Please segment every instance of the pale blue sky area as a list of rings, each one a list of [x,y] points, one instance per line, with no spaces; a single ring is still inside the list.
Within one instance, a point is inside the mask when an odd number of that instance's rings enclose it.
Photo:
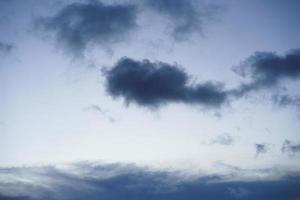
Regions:
[[[132,103],[128,107],[121,99],[113,99],[105,89],[106,80],[101,71],[102,67],[111,67],[123,56],[137,60],[148,59],[153,62],[160,61],[181,66],[194,82],[217,81],[224,83],[227,90],[237,87],[244,79],[233,72],[232,68],[239,65],[256,51],[273,52],[283,55],[292,49],[300,48],[300,40],[299,1],[291,0],[218,1],[207,1],[208,6],[215,6],[210,19],[204,20],[200,34],[195,32],[188,36],[188,40],[178,41],[169,34],[172,24],[169,19],[140,5],[136,29],[122,42],[110,45],[93,43],[86,48],[82,56],[75,56],[62,45],[62,41],[57,42],[54,32],[35,28],[34,23],[39,17],[55,15],[60,9],[74,1],[29,1],[14,0],[0,2],[0,41],[14,46],[8,53],[0,52],[0,75],[2,95],[0,101],[0,166],[14,166],[69,162],[85,160],[112,162],[125,162],[167,168],[201,170],[213,172],[228,170],[223,164],[250,169],[257,169],[275,167],[293,171],[299,168],[300,160],[299,152],[292,156],[282,152],[281,148],[285,140],[290,140],[296,144],[300,143],[299,106],[292,105],[283,107],[273,103],[272,95],[282,92],[282,88],[258,91],[234,100],[220,108],[208,108],[198,105],[172,102],[155,110]],[[284,94],[299,95],[299,80],[289,80],[281,84],[287,88]],[[256,143],[265,144],[267,151],[257,156],[255,147]],[[228,145],[217,141],[226,135],[233,139]]]

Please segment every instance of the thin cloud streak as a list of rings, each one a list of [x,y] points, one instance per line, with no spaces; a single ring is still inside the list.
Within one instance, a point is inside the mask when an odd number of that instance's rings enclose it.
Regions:
[[[99,113],[109,120],[111,122],[115,122],[116,120],[115,118],[111,116],[109,112],[101,108],[100,106],[94,104],[92,105],[91,105],[87,107],[83,110],[86,110],[84,111],[91,110],[95,111]]]

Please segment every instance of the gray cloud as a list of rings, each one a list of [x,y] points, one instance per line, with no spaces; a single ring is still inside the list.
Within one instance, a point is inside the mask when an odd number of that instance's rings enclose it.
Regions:
[[[300,143],[295,143],[289,140],[285,140],[283,144],[281,149],[282,153],[286,153],[290,155],[295,155],[296,153],[300,153]]]
[[[80,55],[89,45],[96,44],[102,45],[103,47],[108,48],[115,43],[122,42],[136,26],[136,20],[137,10],[136,6],[129,4],[115,5],[108,5],[104,4],[99,1],[90,1],[83,3],[76,3],[70,4],[64,7],[53,17],[49,17],[39,18],[36,22],[37,27],[39,27],[47,31],[54,32],[55,35],[59,44],[63,44],[66,49],[76,55]]]
[[[176,64],[172,65],[167,63],[159,62],[152,62],[148,60],[138,61],[128,58],[122,58],[111,68],[105,70],[104,74],[106,78],[106,88],[108,93],[114,98],[123,97],[127,104],[134,103],[151,108],[156,108],[162,105],[173,102],[189,104],[195,104],[207,107],[219,107],[227,102],[227,95],[220,83],[207,82],[194,84],[190,84],[190,77]]]
[[[161,14],[163,16],[167,17],[170,21],[172,25],[172,34],[175,39],[180,40],[186,39],[192,33],[201,33],[205,22],[212,18],[213,15],[218,12],[217,6],[207,5],[201,1],[189,0],[162,0],[164,1],[158,0],[146,0],[146,6],[157,13]]]
[[[137,167],[133,165],[127,165],[117,164],[103,165],[92,163],[77,163],[68,168],[60,169],[52,166],[38,167],[0,168],[0,200],[15,200],[19,199],[26,200],[80,200],[87,199],[92,200],[96,199],[117,200],[131,199],[132,200],[150,199],[155,200],[188,200],[204,199],[217,200],[221,199],[226,200],[232,200],[233,197],[248,200],[254,199],[258,200],[273,199],[271,200],[296,199],[300,197],[299,186],[300,188],[300,178],[299,174],[289,174],[276,179],[238,180],[231,180],[219,175],[203,176],[188,178],[177,172],[163,171],[158,171]]]
[[[271,52],[257,52],[253,55],[246,59],[239,67],[235,68],[235,72],[240,75],[244,77],[248,77],[252,80],[249,83],[242,84],[239,88],[234,91],[237,96],[241,96],[250,92],[259,90],[264,89],[270,89],[278,87],[283,80],[298,80],[300,77],[300,49],[295,49],[288,52],[283,56],[281,56]]]
[[[211,142],[213,144],[217,144],[228,145],[232,145],[234,142],[234,138],[229,134],[224,134],[220,135]]]
[[[268,148],[267,144],[255,144],[256,153],[256,157],[262,154],[263,154],[267,153],[268,149]]]
[[[228,189],[232,196],[236,199],[243,199],[250,194],[250,191],[244,188],[238,187],[236,188],[228,188]]]
[[[113,44],[125,41],[131,32],[137,27],[138,9],[143,9],[150,10],[157,15],[163,16],[170,21],[172,32],[172,36],[177,40],[182,40],[186,39],[193,33],[201,33],[205,23],[211,20],[220,10],[218,6],[207,4],[201,1],[189,0],[181,1],[183,0],[146,0],[141,3],[133,2],[129,4],[105,4],[100,1],[90,0],[83,3],[73,3],[64,7],[55,15],[51,17],[41,17],[36,20],[36,25],[43,30],[54,33],[59,45],[63,45],[66,50],[76,55],[81,55],[87,47],[95,45],[103,46],[102,48],[110,50]],[[163,26],[169,26],[164,23]],[[156,21],[152,23],[160,23]]]
[[[296,108],[300,108],[300,97],[296,96],[292,96],[285,94],[276,94],[272,96],[272,99],[275,104],[279,106],[285,107],[286,106],[295,106]]]
[[[0,42],[0,53],[3,52],[3,53],[7,53],[11,51],[14,47],[12,44],[4,43],[5,42]]]

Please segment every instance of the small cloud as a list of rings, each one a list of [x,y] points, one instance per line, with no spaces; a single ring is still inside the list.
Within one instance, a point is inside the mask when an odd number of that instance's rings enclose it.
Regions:
[[[0,53],[7,53],[11,52],[14,47],[12,44],[4,43],[5,42],[0,42]]]
[[[219,112],[215,112],[214,115],[214,117],[218,118],[216,119],[221,119],[222,118],[222,114]]]
[[[258,157],[259,155],[267,153],[268,149],[268,148],[267,144],[261,144],[263,143],[259,144],[255,144],[256,153],[255,156]]]
[[[300,49],[289,50],[283,57],[272,52],[257,52],[253,55],[247,58],[241,65],[234,69],[237,74],[243,77],[250,77],[250,82],[248,83],[241,84],[241,86],[232,92],[237,96],[242,96],[250,92],[259,90],[264,89],[272,89],[278,87],[283,80],[298,80],[300,77]]]
[[[236,199],[242,199],[250,194],[250,191],[246,189],[241,187],[236,187],[238,188],[228,188],[229,193]]]
[[[234,139],[231,135],[226,133],[226,134],[219,135],[218,137],[211,141],[211,144],[215,144],[228,145],[232,145],[234,143]]]
[[[281,149],[282,153],[286,153],[293,156],[294,155],[298,153],[300,153],[300,143],[295,143],[289,140],[285,140],[283,144]]]

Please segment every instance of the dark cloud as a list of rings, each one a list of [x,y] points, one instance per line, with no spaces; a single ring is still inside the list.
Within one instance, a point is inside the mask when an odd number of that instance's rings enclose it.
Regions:
[[[113,98],[123,97],[127,104],[132,103],[152,108],[156,108],[162,105],[173,102],[181,103],[202,105],[206,107],[219,107],[227,101],[227,94],[223,90],[221,84],[209,82],[194,84],[189,83],[191,78],[176,64],[173,65],[161,62],[151,62],[148,60],[138,61],[128,58],[122,58],[110,69],[106,69],[104,73],[106,80],[107,91]]]
[[[234,141],[234,138],[229,134],[224,134],[220,135],[211,142],[213,144],[217,144],[228,145],[232,145]]]
[[[55,16],[51,17],[41,18],[36,21],[37,26],[49,31],[54,32],[59,44],[63,44],[68,50],[77,55],[82,53],[89,45],[99,44],[106,48],[108,48],[115,43],[124,41],[132,29],[136,28],[136,18],[137,10],[135,6],[130,4],[115,5],[108,5],[104,4],[99,1],[89,1],[84,3],[73,3],[62,8]]]
[[[222,84],[209,81],[202,83],[191,83],[191,79],[189,75],[177,65],[160,62],[152,62],[148,60],[138,61],[128,58],[121,59],[110,69],[106,70],[105,75],[107,83],[106,88],[109,94],[114,98],[123,97],[126,103],[134,103],[152,108],[156,108],[162,105],[173,102],[191,104],[197,104],[206,107],[218,107],[233,100],[233,97],[240,97],[251,92],[263,89],[272,89],[280,87],[283,80],[296,80],[300,78],[300,49],[298,50],[291,50],[282,57],[274,53],[262,52],[258,52],[247,59],[234,71],[245,78],[250,78],[250,82],[241,84],[241,85],[231,90],[224,90]],[[271,98],[276,104],[282,106],[291,105],[299,107],[300,101],[297,96],[293,97],[288,95],[276,94]]]
[[[12,44],[8,44],[6,43],[0,42],[0,54],[1,52],[6,53],[10,52],[13,48],[14,46]]]
[[[224,200],[241,199],[246,200],[263,200],[267,199],[278,200],[288,199],[289,200],[298,199],[300,196],[300,176],[297,174],[291,174],[278,178],[265,180],[261,178],[254,180],[229,180],[221,176],[216,175],[210,176],[202,176],[190,178],[184,178],[176,172],[158,171],[136,167],[131,165],[122,165],[118,164],[106,165],[102,165],[91,163],[75,165],[68,170],[68,168],[60,169],[53,167],[4,168],[0,169],[0,199],[13,200],[21,199],[32,200],[81,200],[85,199],[94,200],[101,198],[107,200],[122,200],[126,199],[135,200],[142,200],[146,199],[159,200],[194,200],[198,199],[217,200],[221,199]]]
[[[243,199],[250,194],[250,192],[244,188],[238,187],[236,188],[228,188],[228,189],[232,196],[236,199]]]
[[[146,0],[146,6],[156,12],[168,18],[172,24],[173,29],[172,30],[172,34],[176,40],[180,40],[185,39],[192,33],[201,33],[202,31],[204,22],[212,18],[212,17],[218,10],[216,6],[206,5],[202,1],[187,0],[181,1],[183,0]]]
[[[300,153],[300,143],[296,143],[292,142],[289,140],[285,140],[283,144],[281,149],[282,153],[286,153],[290,155],[295,155],[296,153]]]
[[[256,153],[256,157],[260,155],[260,154],[264,154],[267,153],[268,149],[268,146],[265,144],[255,144]]]
[[[277,95],[273,95],[272,98],[273,101],[276,105],[284,107],[287,106],[295,106],[296,108],[300,108],[300,97],[296,96],[292,96],[285,94],[275,94]]]
[[[277,87],[284,80],[296,80],[300,78],[300,49],[295,49],[288,52],[283,56],[277,55],[276,53],[268,52],[257,52],[253,55],[248,58],[238,67],[235,70],[236,73],[244,77],[248,77],[251,79],[250,83],[246,83],[241,85],[235,92],[236,95],[240,96],[252,91],[263,89],[269,89]]]

